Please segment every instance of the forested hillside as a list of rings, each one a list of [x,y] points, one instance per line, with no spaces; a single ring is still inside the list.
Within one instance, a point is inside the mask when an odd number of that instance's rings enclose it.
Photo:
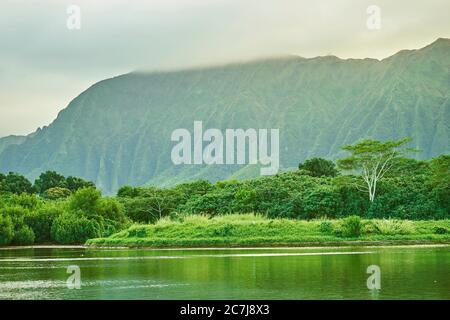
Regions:
[[[278,128],[280,132],[280,162],[283,169],[296,167],[298,163],[315,156],[334,159],[342,155],[341,146],[368,137],[384,140],[411,136],[414,146],[422,150],[416,157],[426,159],[449,152],[450,86],[450,39],[441,39],[420,50],[402,51],[382,61],[371,59],[341,59],[331,56],[308,59],[294,56],[198,69],[167,72],[135,72],[99,82],[82,93],[68,105],[51,125],[40,130],[19,144],[0,145],[0,172],[18,171],[33,181],[42,171],[51,170],[91,180],[106,193],[114,192],[123,184],[139,185],[152,184],[163,186],[201,178],[213,181],[230,178],[255,177],[260,171],[236,165],[206,166],[172,165],[170,154],[174,144],[170,139],[172,131],[178,128],[192,129],[194,120],[202,120],[205,128]]]

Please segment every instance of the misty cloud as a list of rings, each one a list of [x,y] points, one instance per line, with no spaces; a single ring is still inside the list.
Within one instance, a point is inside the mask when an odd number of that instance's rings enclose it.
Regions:
[[[450,22],[447,15],[450,8],[448,0],[410,1],[387,1],[346,0],[336,1],[264,0],[194,0],[178,1],[170,0],[140,1],[108,0],[35,1],[17,0],[0,2],[0,11],[3,17],[0,21],[0,136],[30,133],[40,126],[48,124],[76,95],[99,80],[135,70],[173,69],[243,60],[266,56],[296,54],[306,57],[331,54],[344,58],[357,58],[372,57],[381,59],[405,48],[413,49],[425,46],[439,37],[450,37]],[[366,26],[366,8],[373,4],[380,6],[382,13],[382,26],[380,30],[369,30]],[[71,3],[81,7],[81,30],[67,30],[66,25],[66,9]]]

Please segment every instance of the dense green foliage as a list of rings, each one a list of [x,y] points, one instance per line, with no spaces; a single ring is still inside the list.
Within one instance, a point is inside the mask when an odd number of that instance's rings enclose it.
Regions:
[[[419,50],[404,50],[386,59],[341,59],[330,56],[307,59],[293,56],[197,69],[165,72],[136,72],[101,81],[80,94],[61,112],[53,123],[18,142],[0,142],[0,172],[20,172],[30,179],[38,178],[39,173],[51,168],[65,175],[75,175],[92,181],[107,194],[114,194],[123,184],[169,186],[196,179],[206,179],[212,182],[237,178],[255,178],[259,172],[250,166],[206,166],[174,165],[170,160],[174,144],[170,138],[174,129],[185,128],[192,132],[194,120],[202,120],[205,128],[256,128],[280,128],[280,163],[282,169],[293,169],[310,157],[324,157],[335,160],[343,155],[340,147],[367,137],[384,140],[412,137],[416,147],[424,151],[417,155],[421,159],[428,159],[449,152],[450,127],[448,123],[450,103],[449,99],[450,39],[440,39],[432,44]]]
[[[0,215],[0,245],[5,245],[9,244],[12,240],[14,233],[12,221],[10,217],[6,216]]]
[[[361,220],[362,219],[358,216],[353,216],[355,215],[344,218],[341,223],[341,229],[340,231],[343,237],[357,237],[361,235],[362,229],[363,228]]]
[[[6,175],[0,173],[0,193],[12,193],[16,194],[27,193],[34,193],[35,190],[32,185],[30,181],[21,175],[16,173],[11,172]]]
[[[341,169],[353,172],[359,172],[363,182],[358,184],[358,189],[367,191],[370,202],[373,202],[377,193],[377,187],[380,181],[396,162],[404,158],[406,154],[417,150],[409,148],[405,149],[405,145],[412,140],[409,138],[402,138],[404,139],[385,141],[384,142],[372,139],[365,139],[352,145],[343,146],[343,149],[351,153],[350,157],[338,160],[338,165]]]
[[[6,245],[10,244],[21,245],[40,243],[80,244],[91,238],[110,235],[121,230],[130,224],[126,217],[123,206],[116,200],[112,198],[102,198],[100,191],[91,187],[78,190],[74,194],[63,200],[51,200],[24,193],[20,195],[9,193],[2,193],[0,197],[0,245]]]
[[[100,236],[101,234],[100,226],[98,222],[94,220],[91,220],[83,216],[82,217],[78,217],[72,214],[65,214],[60,216],[55,219],[52,225],[51,234],[53,239],[57,242],[62,244],[79,243],[83,243],[88,239]]]
[[[66,178],[62,175],[54,171],[46,171],[40,175],[38,179],[35,180],[34,185],[35,190],[40,194],[51,199],[56,199],[63,198],[67,197],[71,193],[83,188],[96,187],[92,182],[86,181],[80,178],[70,176]]]
[[[34,185],[25,177],[17,173],[11,172],[7,175],[0,173],[0,193],[12,193],[18,195],[24,193],[32,194],[35,193],[40,194],[42,197],[54,200],[68,197],[72,193],[82,188],[95,187],[95,186],[92,182],[84,180],[80,178],[70,176],[66,178],[60,174],[54,171],[47,171],[43,173],[35,180]]]
[[[322,176],[334,177],[338,175],[338,171],[335,165],[332,161],[320,158],[313,158],[307,160],[303,163],[299,164],[299,170],[305,170],[305,173],[314,177],[324,177]]]
[[[71,195],[71,191],[69,189],[65,188],[58,187],[54,187],[46,190],[42,193],[42,196],[47,199],[51,200],[55,200],[62,199],[66,198]]]
[[[207,246],[266,246],[323,244],[328,245],[335,245],[344,244],[348,241],[377,241],[403,243],[418,242],[448,242],[450,238],[450,232],[439,232],[439,230],[450,230],[450,220],[430,221],[386,220],[361,220],[357,217],[351,217],[341,220],[313,220],[309,221],[286,219],[270,219],[250,214],[244,215],[230,215],[213,217],[197,215],[181,217],[174,219],[165,218],[152,225],[135,225],[108,238],[90,239],[86,244],[97,246],[125,246],[184,247]]]
[[[372,202],[356,187],[362,178],[358,175],[340,175],[334,171],[334,163],[318,158],[305,162],[301,169],[255,179],[223,181],[212,184],[204,179],[178,185],[172,188],[138,187],[125,186],[120,188],[116,198],[102,197],[101,192],[82,180],[72,177],[72,184],[67,184],[67,179],[53,171],[42,174],[33,187],[24,177],[13,173],[1,176],[2,186],[9,186],[0,193],[0,245],[43,243],[82,243],[91,238],[106,237],[122,230],[132,223],[153,224],[167,217],[174,221],[183,221],[188,215],[201,215],[211,217],[239,214],[254,213],[269,219],[291,219],[304,220],[325,219],[318,227],[322,232],[348,238],[361,236],[365,232],[403,234],[398,230],[406,230],[404,223],[375,224],[362,223],[362,219],[443,220],[450,218],[450,156],[443,155],[428,161],[399,158],[393,162],[393,168],[378,184],[377,198]],[[23,186],[27,186],[41,193],[16,192]],[[438,226],[435,234],[447,234],[448,227]],[[340,219],[339,228],[328,219]],[[227,233],[228,227],[216,234]]]
[[[36,190],[39,194],[43,194],[48,190],[54,188],[66,188],[65,177],[61,175],[54,171],[46,171],[40,175],[38,179],[36,179],[34,185]]]
[[[204,214],[213,216],[222,214],[254,212],[272,218],[314,219],[321,218],[338,218],[354,215],[369,218],[392,218],[418,220],[431,219],[448,219],[450,215],[450,157],[444,155],[429,161],[420,161],[412,159],[398,159],[399,169],[394,171],[379,181],[376,200],[370,202],[365,193],[357,189],[357,184],[363,179],[359,176],[348,175],[332,177],[314,177],[304,170],[283,173],[273,176],[241,181],[225,181],[212,184],[203,180],[191,183],[187,183],[168,189],[122,187],[118,193],[118,198],[125,206],[127,215],[135,222],[144,223],[153,222],[164,216],[181,214]]]

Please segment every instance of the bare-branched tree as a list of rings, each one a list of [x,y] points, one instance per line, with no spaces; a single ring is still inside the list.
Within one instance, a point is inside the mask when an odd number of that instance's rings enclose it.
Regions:
[[[372,203],[375,198],[378,183],[392,167],[398,159],[403,158],[406,153],[418,151],[410,148],[403,148],[405,144],[412,140],[410,138],[381,142],[377,140],[367,139],[352,145],[345,146],[341,149],[351,152],[351,156],[347,158],[338,160],[338,167],[343,170],[357,172],[361,173],[363,184],[357,183],[356,185],[358,189],[369,194],[369,199]]]

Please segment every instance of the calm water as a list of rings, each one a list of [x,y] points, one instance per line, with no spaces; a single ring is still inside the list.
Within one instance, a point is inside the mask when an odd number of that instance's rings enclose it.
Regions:
[[[0,249],[0,299],[450,299],[450,247],[353,247],[349,248],[310,248],[181,250],[157,250],[64,248]],[[381,270],[381,290],[369,290],[366,285],[367,276],[366,270],[369,265],[378,265]],[[69,275],[66,268],[71,265],[79,266],[81,274],[81,289],[68,289],[66,282]]]

